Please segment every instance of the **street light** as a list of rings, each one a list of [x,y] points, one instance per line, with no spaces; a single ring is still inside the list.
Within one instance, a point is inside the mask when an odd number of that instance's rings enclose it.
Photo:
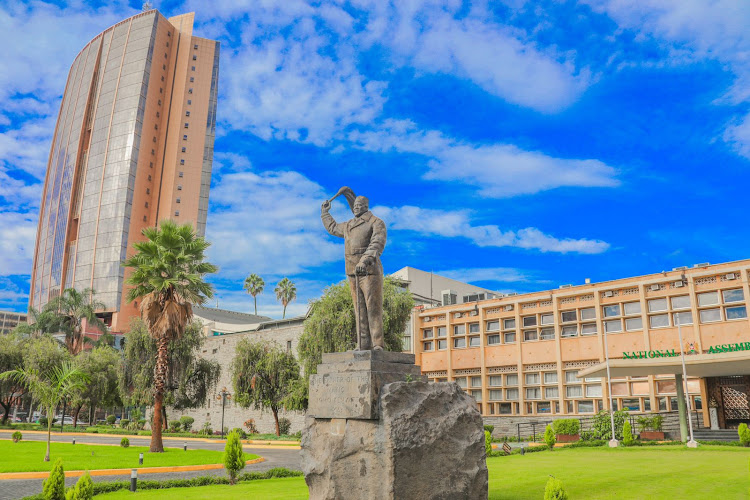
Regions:
[[[608,349],[606,325],[603,329],[604,339],[607,376],[608,391],[610,411],[611,427],[612,436],[609,442],[609,447],[616,447],[620,444],[616,438],[615,429],[614,412],[612,392],[610,368]]]
[[[691,403],[688,388],[685,359],[684,350],[684,346],[681,333],[681,322],[680,313],[673,313],[677,323],[679,342],[681,353],[680,351],[682,366],[682,375],[684,387],[684,395],[687,406],[687,418],[689,426],[689,440],[687,443],[687,447],[694,448],[699,445],[694,439],[692,421]]]
[[[231,398],[231,394],[224,386],[217,396],[217,400],[220,400],[222,404],[222,409],[221,430],[221,434],[222,440],[224,437],[224,414],[226,401]]]

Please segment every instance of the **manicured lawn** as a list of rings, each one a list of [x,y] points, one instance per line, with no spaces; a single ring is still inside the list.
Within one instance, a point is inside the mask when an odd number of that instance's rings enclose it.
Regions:
[[[183,500],[192,499],[223,498],[229,499],[234,498],[241,498],[271,500],[288,500],[307,499],[309,494],[303,477],[295,477],[293,478],[279,478],[246,482],[231,486],[226,485],[152,490],[140,492],[134,494],[126,490],[122,490],[112,493],[94,497],[98,499],[125,499],[140,498],[147,499],[151,498],[160,500],[175,499]]]
[[[737,447],[703,446],[697,450],[675,447],[650,447],[618,449],[596,448],[559,449],[520,456],[498,457],[488,459],[490,474],[490,499],[537,500],[543,497],[544,488],[550,473],[560,478],[572,499],[647,499],[712,498],[733,499],[748,498],[750,449]],[[303,477],[255,481],[233,486],[215,486],[146,491],[135,494],[136,498],[230,498],[307,499],[307,490]],[[123,491],[96,498],[132,498],[133,494]]]
[[[132,446],[128,448],[117,446],[102,446],[79,444],[74,445],[66,443],[51,443],[51,462],[43,462],[47,443],[34,441],[22,441],[17,443],[7,440],[0,440],[0,472],[49,471],[57,457],[63,458],[63,466],[65,470],[85,470],[139,467],[138,463],[139,453],[144,452],[144,467],[209,464],[222,464],[222,452],[209,450],[190,450],[186,452],[180,449],[166,448],[164,453],[149,453],[147,447]],[[246,454],[248,461],[258,456]]]

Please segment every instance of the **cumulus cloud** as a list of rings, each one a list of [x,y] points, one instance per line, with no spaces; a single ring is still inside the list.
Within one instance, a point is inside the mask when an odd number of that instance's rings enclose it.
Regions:
[[[477,268],[462,268],[436,271],[437,274],[450,278],[470,283],[479,282],[492,282],[505,284],[524,283],[549,283],[549,280],[542,280],[535,277],[535,273],[531,273],[522,269],[502,267],[481,267]]]
[[[616,169],[596,159],[566,159],[553,157],[540,152],[525,151],[511,144],[471,144],[453,139],[436,130],[420,130],[413,122],[406,120],[386,120],[378,130],[352,131],[348,137],[353,146],[368,151],[414,153],[430,157],[425,178],[445,181],[457,180],[476,186],[480,195],[488,197],[506,197],[523,194],[531,194],[555,188],[572,186],[587,187],[613,187],[619,185]]]
[[[0,260],[0,276],[19,274],[19,270],[31,270],[32,264],[37,225],[36,214],[25,214],[13,212],[0,212]]]
[[[474,225],[467,211],[448,211],[422,208],[413,206],[391,207],[380,206],[373,209],[386,223],[389,229],[414,231],[426,235],[451,238],[459,237],[468,239],[479,247],[515,247],[543,252],[597,254],[606,251],[610,245],[604,241],[588,239],[559,238],[546,234],[538,229],[531,227],[518,230],[504,230],[496,225]]]

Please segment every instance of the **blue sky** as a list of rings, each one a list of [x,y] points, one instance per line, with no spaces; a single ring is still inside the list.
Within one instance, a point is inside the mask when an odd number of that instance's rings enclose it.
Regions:
[[[303,314],[307,302],[343,275],[343,245],[325,232],[319,220],[319,204],[345,184],[370,198],[373,211],[388,223],[389,239],[383,261],[387,273],[409,265],[502,291],[530,291],[650,273],[700,262],[722,262],[750,257],[746,199],[750,161],[750,4],[737,1],[675,0],[544,2],[383,1],[158,1],[153,5],[167,16],[196,11],[195,35],[221,40],[219,117],[207,236],[214,243],[209,256],[222,270],[213,278],[220,307],[251,311],[251,299],[241,288],[243,277],[253,271],[265,277],[268,291],[259,297],[259,312],[276,317],[282,313],[271,289],[285,275],[297,283],[299,293],[288,313]],[[69,66],[80,49],[100,31],[141,10],[139,2],[5,3],[0,6],[0,38],[7,49],[0,85],[0,309],[25,310],[40,197],[49,146]],[[347,217],[344,204],[334,203],[334,216]]]

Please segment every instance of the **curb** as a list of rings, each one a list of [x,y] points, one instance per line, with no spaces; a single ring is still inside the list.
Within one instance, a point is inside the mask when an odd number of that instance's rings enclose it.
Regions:
[[[224,464],[207,464],[205,465],[179,466],[153,467],[144,467],[136,468],[139,474],[165,473],[174,472],[182,472],[223,469]],[[35,471],[33,472],[22,472],[0,473],[0,480],[45,479],[49,477],[50,471]],[[91,476],[130,475],[133,469],[130,468],[126,469],[101,469],[88,471]],[[75,470],[73,471],[65,471],[65,477],[80,477],[87,471],[81,470]],[[246,465],[256,464],[265,461],[264,457],[246,461]]]
[[[75,432],[66,432],[62,433],[53,431],[51,434],[54,436],[78,436],[101,437],[109,437],[118,438],[126,437],[129,439],[135,438],[146,439],[150,439],[151,436],[147,436],[118,434]],[[240,441],[244,444],[273,446],[276,445],[285,447],[288,446],[299,446],[300,441],[278,440],[253,440],[248,439]],[[225,439],[204,438],[196,437],[184,437],[162,436],[162,440],[194,441],[212,443],[226,443]],[[47,431],[24,430],[22,433],[47,435]],[[7,429],[0,429],[0,433],[11,433],[15,430]]]

